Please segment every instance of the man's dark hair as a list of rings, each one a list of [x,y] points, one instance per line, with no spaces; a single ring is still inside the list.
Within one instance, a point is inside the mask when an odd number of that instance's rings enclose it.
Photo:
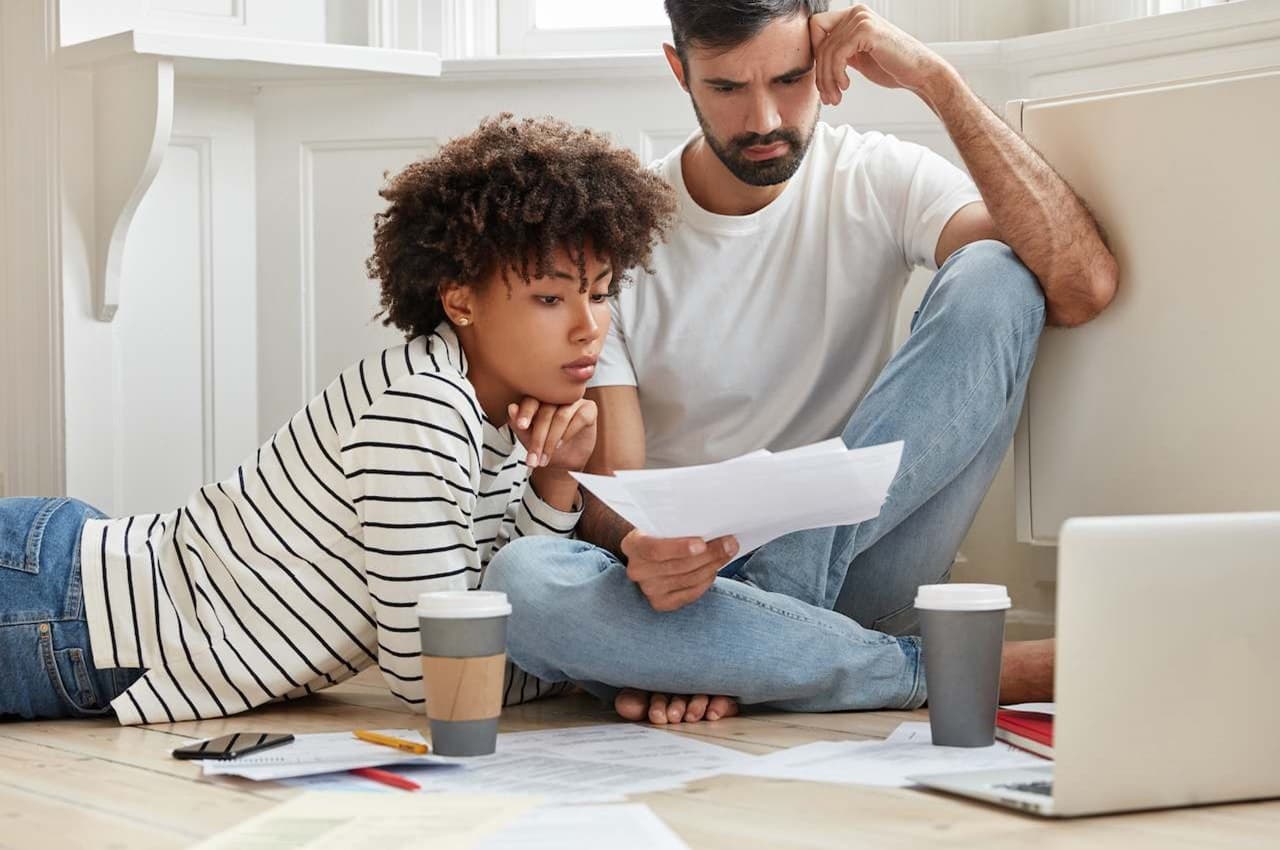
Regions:
[[[686,49],[691,47],[728,50],[749,40],[773,21],[802,14],[808,17],[827,10],[829,0],[665,0],[664,5],[672,27],[674,46],[682,62],[687,63]]]
[[[642,167],[634,152],[612,144],[606,136],[550,118],[516,120],[506,113],[484,121],[476,131],[446,143],[435,156],[414,162],[387,182],[380,194],[390,205],[374,219],[374,252],[365,264],[369,276],[380,281],[383,324],[397,327],[411,337],[430,333],[445,317],[439,294],[445,284],[477,285],[497,271],[526,281],[549,274],[555,250],[564,247],[577,262],[581,291],[587,291],[585,247],[589,240],[593,252],[613,264],[613,293],[629,269],[648,264],[653,243],[662,236],[674,216],[674,192],[661,178]]]

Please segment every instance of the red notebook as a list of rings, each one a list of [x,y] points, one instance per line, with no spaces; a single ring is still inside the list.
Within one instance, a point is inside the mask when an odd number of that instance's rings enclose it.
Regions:
[[[1033,713],[1001,709],[997,711],[995,738],[1048,759],[1053,759],[1053,715]]]

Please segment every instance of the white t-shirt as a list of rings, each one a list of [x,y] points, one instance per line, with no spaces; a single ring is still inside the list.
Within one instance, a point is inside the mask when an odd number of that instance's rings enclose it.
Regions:
[[[763,209],[746,216],[718,216],[698,206],[689,195],[681,172],[681,148],[652,165],[677,191],[680,215],[667,241],[654,249],[651,275],[641,270],[613,302],[613,321],[591,386],[636,385],[644,421],[648,467],[666,467],[718,461],[759,449],[782,450],[837,436],[889,358],[897,306],[913,265],[936,269],[935,252],[941,229],[959,208],[982,199],[968,175],[928,148],[879,133],[818,123],[806,159],[780,195]]]

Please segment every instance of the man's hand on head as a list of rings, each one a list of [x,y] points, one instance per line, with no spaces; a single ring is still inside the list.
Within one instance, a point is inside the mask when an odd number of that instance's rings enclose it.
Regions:
[[[737,554],[738,546],[735,537],[727,536],[708,541],[697,538],[656,538],[634,529],[623,538],[621,548],[627,559],[627,575],[639,588],[655,611],[664,612],[675,611],[699,599],[713,584],[719,570]]]
[[[851,67],[876,84],[890,88],[906,88],[929,100],[925,93],[940,79],[945,79],[955,71],[941,57],[921,42],[860,3],[849,8],[816,14],[809,19],[810,34],[815,66],[815,80],[823,104],[838,105],[850,84],[847,68]]]

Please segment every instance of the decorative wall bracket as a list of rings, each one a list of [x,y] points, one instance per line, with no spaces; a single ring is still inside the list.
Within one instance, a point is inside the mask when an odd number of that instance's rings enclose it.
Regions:
[[[140,202],[157,175],[172,134],[174,106],[174,71],[172,59],[142,56],[96,70],[93,86],[94,138],[94,232],[93,303],[98,320],[109,322],[113,319],[121,301],[121,275],[126,239]]]

